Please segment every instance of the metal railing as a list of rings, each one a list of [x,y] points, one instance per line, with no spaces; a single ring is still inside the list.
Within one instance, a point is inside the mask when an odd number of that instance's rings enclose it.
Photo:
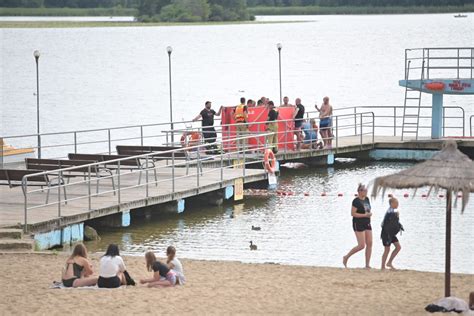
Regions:
[[[162,133],[163,128],[169,128],[170,122],[162,123],[126,126],[96,129],[81,130],[24,135],[0,136],[0,140],[14,146],[18,149],[32,149],[38,151],[37,147],[31,144],[36,143],[37,137],[41,139],[43,158],[66,158],[68,153],[102,153],[111,154],[115,153],[114,145],[147,145],[170,144],[169,133]],[[381,135],[396,136],[400,135],[402,124],[402,116],[403,106],[357,106],[334,109],[335,114],[359,113],[363,111],[373,111],[375,118],[375,135]],[[444,106],[443,136],[465,136],[465,117],[464,108],[457,106]],[[421,107],[424,111],[420,117],[420,130],[428,131],[431,127],[431,107]],[[177,133],[186,130],[193,125],[193,121],[173,122]],[[5,162],[3,151],[0,145],[0,167],[4,167]],[[306,118],[317,117],[318,113],[314,111],[307,111]],[[356,120],[353,116],[354,122],[354,134],[357,134]],[[216,125],[217,129],[223,125]]]
[[[474,121],[474,115],[471,115],[469,120],[470,122],[470,137],[474,137],[473,131],[474,127],[473,129],[474,125],[473,127]]]
[[[442,48],[423,48],[405,49],[405,74],[407,74],[408,63],[411,63],[410,70],[422,70],[422,62],[425,61],[425,65],[426,75],[424,79],[438,78],[455,79],[473,79],[474,67],[474,47],[446,47]],[[414,74],[414,78],[418,79],[421,77],[417,74]],[[410,78],[404,78],[407,80]]]
[[[133,193],[133,200],[141,195],[146,198],[157,195],[161,189],[174,196],[177,192],[178,181],[184,179],[189,183],[195,183],[190,188],[196,188],[198,193],[204,176],[211,173],[219,173],[218,183],[222,185],[225,179],[225,170],[238,166],[242,168],[242,177],[246,176],[246,167],[252,165],[261,165],[263,161],[263,151],[269,147],[265,140],[274,133],[263,131],[258,133],[241,137],[225,138],[212,143],[207,143],[165,151],[159,153],[171,155],[171,164],[167,163],[162,165],[149,163],[157,153],[151,153],[55,170],[41,172],[24,176],[22,182],[22,187],[24,195],[24,231],[28,231],[28,215],[33,210],[56,206],[58,219],[64,215],[64,209],[70,207],[80,207],[90,210],[103,202],[98,197],[107,196],[109,201],[107,207],[116,206],[119,212],[121,204],[125,201],[124,196],[128,191],[136,189]],[[330,150],[336,153],[341,145],[341,140],[349,136],[356,136],[356,140],[351,143],[355,145],[374,144],[374,115],[371,111],[362,113],[348,114],[333,116],[333,126],[326,128],[332,131],[332,136],[322,140],[326,142],[330,137],[335,145]],[[45,178],[57,176],[58,180],[55,185],[32,190],[28,185],[30,178],[38,178],[39,175]],[[217,154],[199,155],[201,151],[205,152],[210,144],[225,148],[227,143],[232,143],[244,139],[244,146],[230,151],[219,150]],[[93,170],[103,168],[104,164],[117,165],[116,173],[110,173],[100,178],[95,178]],[[145,168],[140,170],[131,170],[120,163],[132,159],[139,159],[144,162]],[[285,142],[278,144],[284,148],[283,153],[289,153],[291,145],[295,143],[292,137],[287,137]],[[72,172],[85,169],[82,176],[77,177],[71,182],[63,180]],[[109,179],[113,180],[115,184],[110,187],[101,186],[101,190],[91,190],[95,182],[96,187]],[[177,154],[183,152],[195,156],[191,160],[183,161],[178,161]],[[219,166],[213,167],[201,168],[203,161],[214,161]],[[258,142],[251,146],[247,145],[247,141],[256,138],[263,138],[263,142]],[[286,130],[277,132],[278,135],[291,134],[299,130]],[[52,197],[49,201],[43,202],[43,195],[45,191]],[[185,168],[189,164],[195,164],[191,172],[184,172]],[[137,183],[133,182],[140,178],[144,172],[146,181]],[[312,146],[306,150],[312,152],[321,150]],[[61,192],[70,191],[62,200]],[[293,120],[280,120],[276,123],[284,123]],[[78,201],[88,201],[81,205],[77,205]],[[151,177],[155,174],[160,175],[158,179]],[[354,129],[359,132],[353,133],[355,123],[358,128]],[[190,129],[198,132],[200,128]],[[167,184],[170,188],[164,188]]]
[[[337,109],[337,113],[358,113],[362,111],[370,109],[375,114],[375,134],[381,136],[401,136],[403,113],[403,106],[360,106],[358,107],[347,107]],[[466,118],[464,109],[459,106],[443,106],[443,136],[466,136],[465,125]],[[428,106],[421,106],[420,124],[419,129],[427,131],[431,131],[431,113],[432,107]],[[430,132],[423,135],[426,136],[430,136]]]

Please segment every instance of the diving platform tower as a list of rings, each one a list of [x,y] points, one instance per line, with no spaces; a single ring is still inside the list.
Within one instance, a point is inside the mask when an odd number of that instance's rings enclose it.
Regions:
[[[405,49],[405,79],[399,81],[399,85],[405,88],[405,95],[402,130],[402,140],[408,136],[418,138],[421,101],[422,93],[428,93],[432,95],[431,139],[439,139],[443,137],[443,98],[444,94],[458,95],[465,95],[474,94],[473,61],[474,53],[474,47],[453,47],[451,48],[427,48]]]

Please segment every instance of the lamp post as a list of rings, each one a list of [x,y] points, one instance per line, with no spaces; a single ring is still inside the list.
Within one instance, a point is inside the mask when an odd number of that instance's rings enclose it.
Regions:
[[[41,159],[41,147],[40,126],[40,115],[39,113],[40,109],[39,102],[39,62],[40,52],[36,49],[33,54],[35,58],[36,64],[36,83],[37,89],[36,93],[37,103],[37,140],[38,158]]]
[[[171,140],[173,146],[174,144],[174,130],[173,119],[172,112],[173,114],[172,105],[172,90],[171,71],[171,54],[173,50],[171,46],[168,46],[166,49],[168,54],[169,60],[169,86],[170,90],[169,94],[170,112],[171,134]]]
[[[277,47],[279,56],[279,82],[280,100],[280,106],[282,103],[282,85],[281,68],[281,53],[282,45],[281,43],[277,43]]]

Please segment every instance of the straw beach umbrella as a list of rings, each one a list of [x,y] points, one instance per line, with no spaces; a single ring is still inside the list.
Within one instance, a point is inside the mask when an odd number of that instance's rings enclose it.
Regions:
[[[450,296],[450,264],[451,242],[451,213],[453,193],[455,198],[458,191],[462,193],[462,212],[464,212],[465,207],[469,199],[469,193],[474,191],[474,162],[467,156],[459,151],[455,140],[448,140],[443,143],[442,150],[430,159],[418,164],[414,166],[391,175],[379,177],[375,179],[372,194],[373,198],[382,191],[382,195],[388,187],[397,189],[408,188],[412,188],[416,189],[421,187],[428,186],[429,188],[428,196],[434,189],[435,192],[441,189],[446,189],[446,235],[445,288],[445,297]]]

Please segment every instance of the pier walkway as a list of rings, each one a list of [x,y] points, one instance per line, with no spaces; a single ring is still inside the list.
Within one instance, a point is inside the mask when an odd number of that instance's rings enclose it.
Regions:
[[[116,167],[113,171],[99,177],[90,170],[105,168],[103,161],[80,166],[40,172],[36,175],[47,176],[51,179],[49,187],[30,186],[35,175],[23,177],[23,186],[11,187],[0,185],[0,227],[23,227],[28,233],[37,234],[59,230],[62,237],[66,228],[99,218],[122,218],[137,209],[154,205],[161,211],[167,203],[175,213],[183,211],[185,200],[204,194],[211,194],[214,199],[231,199],[236,191],[242,192],[244,184],[267,180],[267,173],[263,168],[263,151],[269,148],[264,139],[270,133],[263,131],[238,138],[255,141],[241,149],[221,150],[227,146],[226,142],[235,144],[237,138],[225,138],[223,125],[216,127],[218,138],[215,144],[220,150],[214,154],[206,154],[208,144],[202,143],[196,146],[187,146],[163,151],[171,158],[164,160],[154,160],[155,152],[113,160]],[[280,149],[276,157],[279,162],[300,161],[315,165],[331,165],[336,157],[349,157],[369,159],[395,159],[414,160],[425,159],[441,148],[442,139],[433,140],[428,137],[420,137],[416,140],[402,140],[397,133],[400,129],[397,107],[385,107],[379,115],[365,109],[348,108],[340,109],[339,114],[333,116],[333,148],[296,150],[294,140],[286,136],[294,131],[286,129],[278,132],[286,142],[280,140]],[[180,136],[184,133],[201,132],[200,127],[185,126],[186,122],[179,122],[173,131],[167,130],[169,123],[127,127],[58,133],[42,134],[42,158],[65,158],[70,153],[95,154],[114,154],[117,145],[152,145],[175,146],[180,144],[170,143],[170,131]],[[458,137],[460,149],[474,150],[474,138],[465,137],[465,124],[456,123],[444,125],[446,136]],[[38,135],[0,137],[20,148],[29,148]],[[145,168],[138,170],[129,170],[124,162],[133,158],[144,162]],[[3,168],[24,169],[24,163],[3,163]],[[464,111],[461,115],[447,114],[446,119],[465,121]],[[392,134],[376,133],[377,129],[388,129]],[[173,158],[184,154],[188,157],[186,161]],[[316,117],[316,113],[308,112],[308,118]],[[387,112],[394,113],[394,117],[385,118]],[[460,107],[446,107],[446,111],[456,109]],[[72,172],[77,172],[75,177],[67,176]],[[386,122],[393,122],[392,126]]]

